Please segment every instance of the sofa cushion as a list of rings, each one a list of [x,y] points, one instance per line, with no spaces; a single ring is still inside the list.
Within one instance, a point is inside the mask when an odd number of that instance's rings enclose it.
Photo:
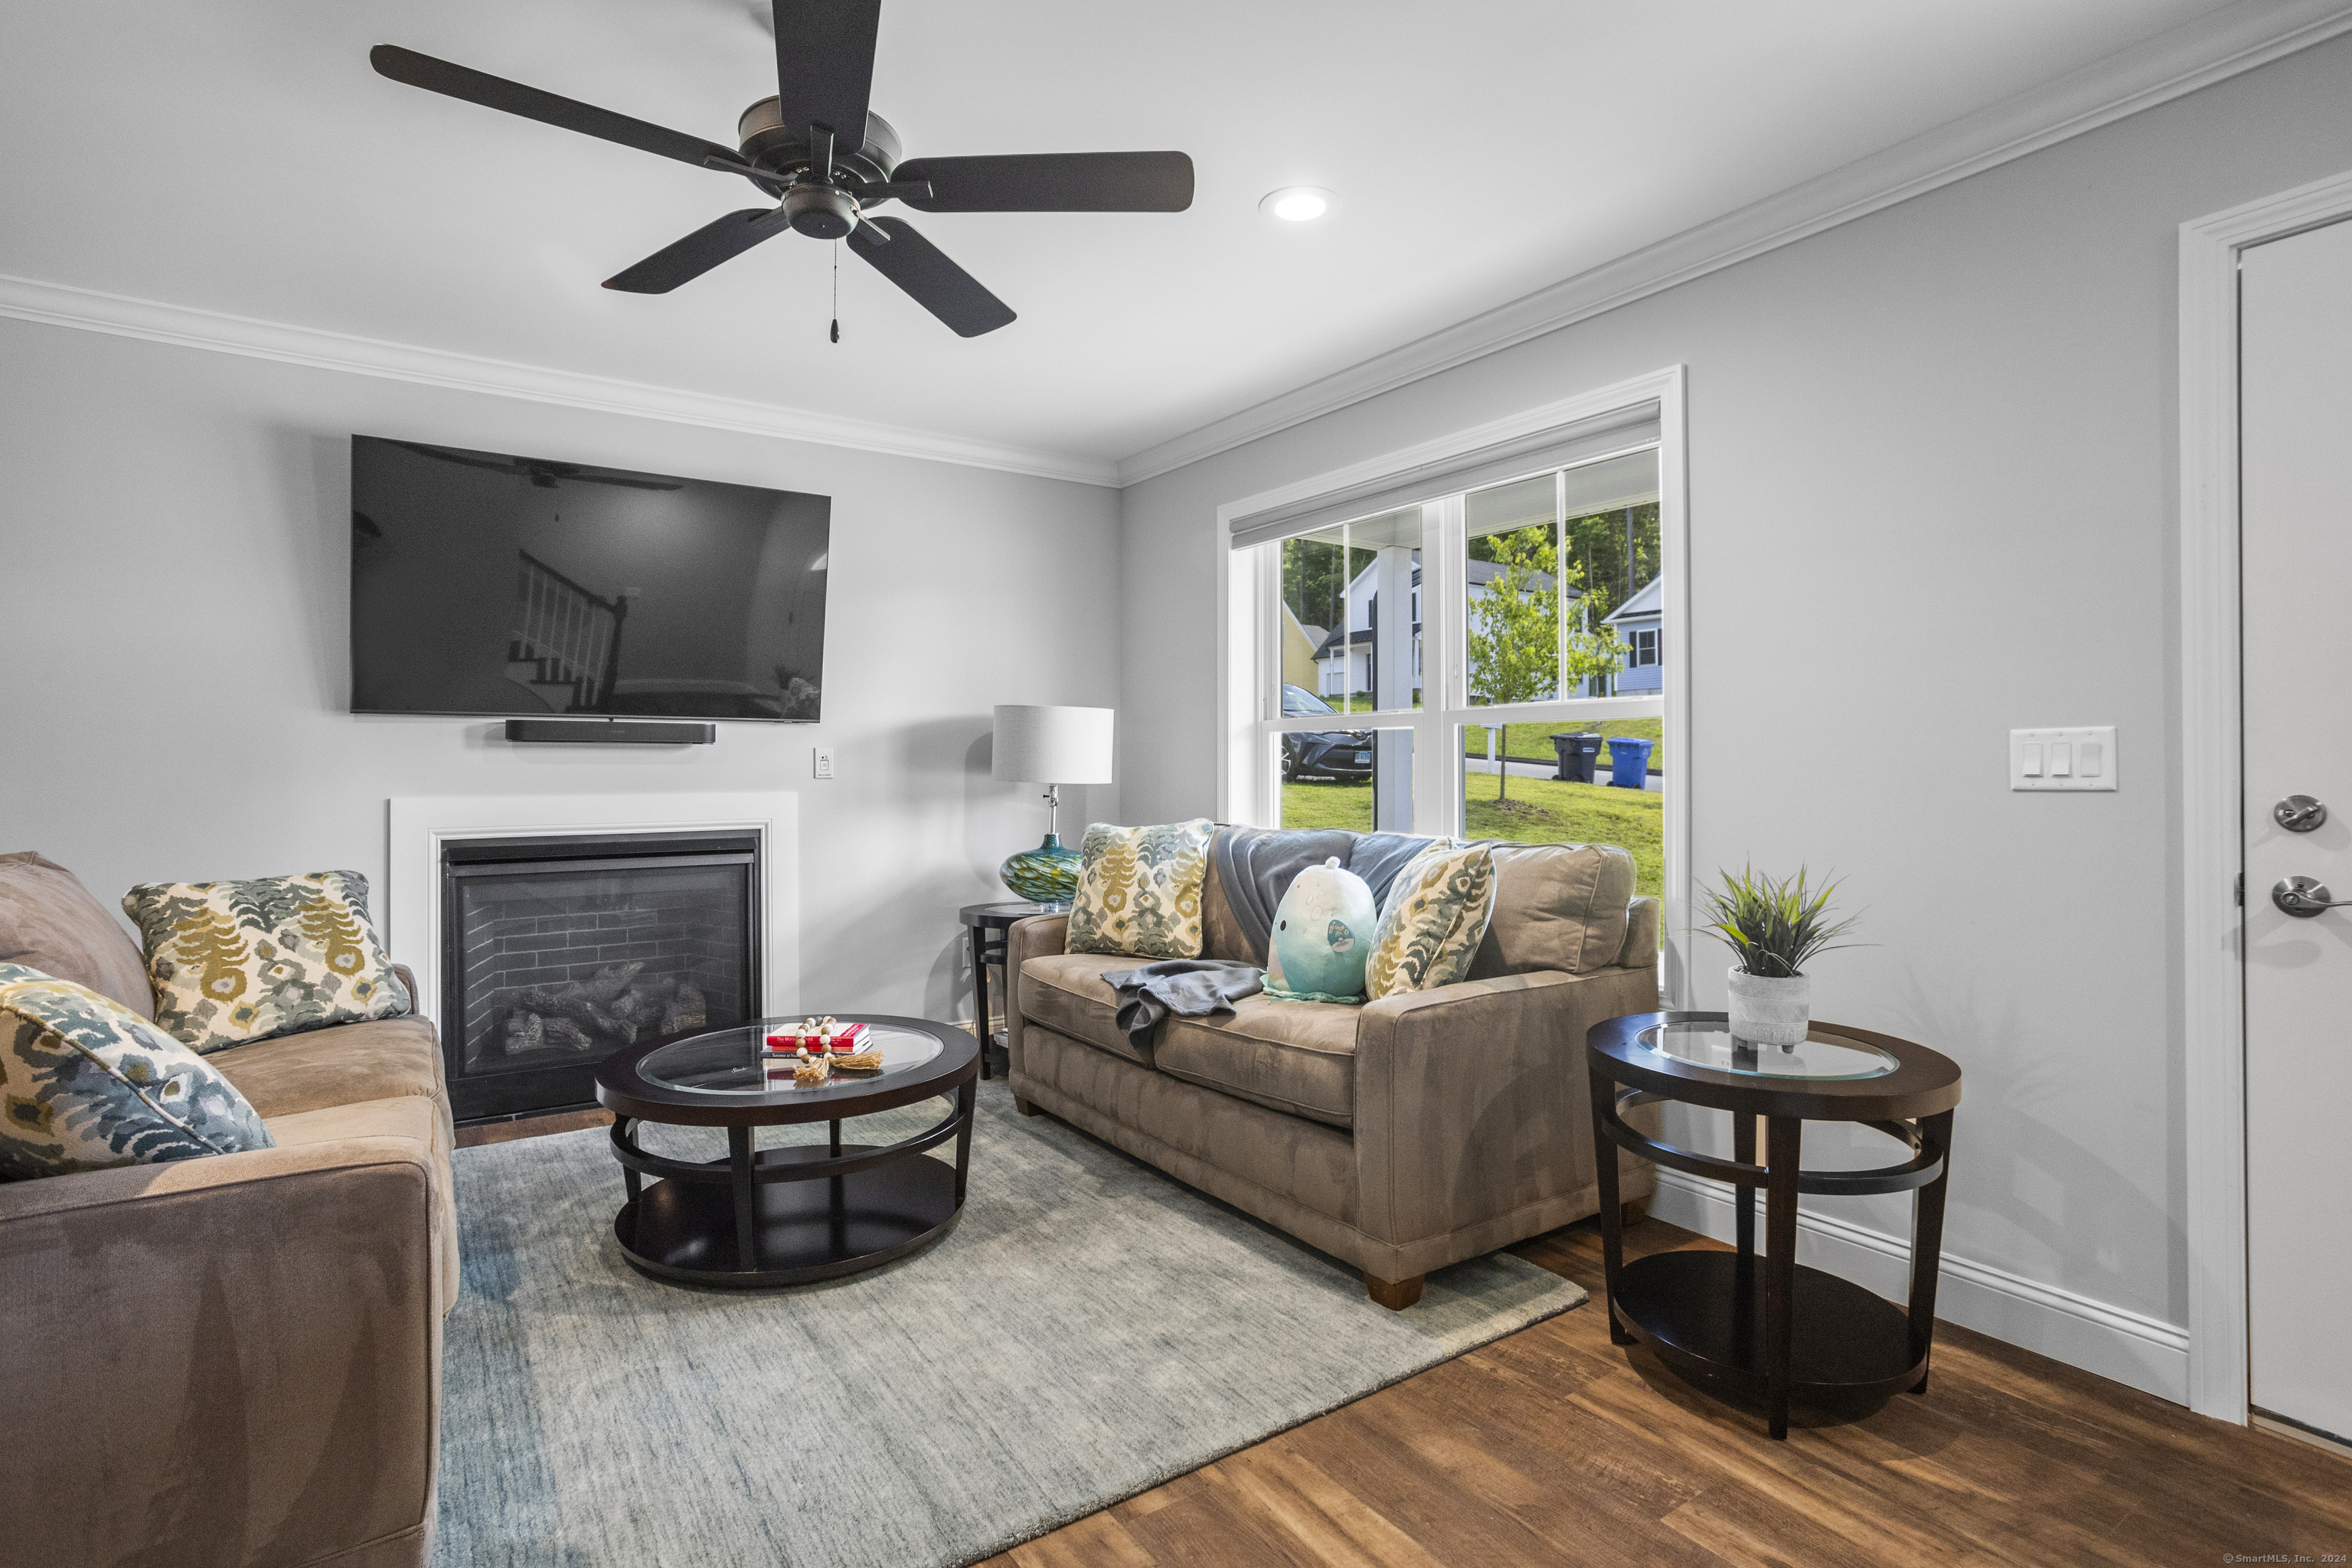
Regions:
[[[0,963],[18,964],[83,986],[152,1021],[153,1000],[139,949],[110,912],[99,903],[71,872],[31,851],[0,855]]]
[[[399,1097],[436,1098],[439,1091],[438,1049],[433,1027],[422,1018],[405,1017],[346,1025],[252,1043],[212,1054],[207,1059],[243,1093],[265,1120],[344,1104]]]
[[[1154,1054],[1154,1065],[1169,1075],[1276,1110],[1343,1128],[1353,1125],[1354,1061],[1360,1007],[1282,1000],[1260,995],[1242,999],[1234,1014],[1198,1018],[1171,1017],[1163,1026]]]
[[[1490,921],[1495,896],[1495,868],[1491,850],[1484,846],[1457,847],[1441,841],[1422,853],[1396,875],[1385,904],[1367,965],[1366,990],[1373,1001],[1412,991],[1434,989],[1464,980]]]
[[[1494,913],[1468,972],[1471,979],[1549,970],[1580,975],[1616,964],[1625,945],[1636,878],[1633,858],[1627,850],[1613,845],[1496,845],[1490,846],[1497,875]]]
[[[329,1026],[402,1015],[409,1011],[410,996],[393,971],[369,916],[367,879],[356,871],[325,871],[299,876],[193,884],[142,884],[125,895],[123,906],[142,931],[159,1025],[201,1053]]]
[[[1202,953],[1202,893],[1213,825],[1205,817],[1184,822],[1131,829],[1100,823],[1089,826],[1083,842],[1077,889],[1069,916],[1066,942],[1071,952],[1117,953],[1147,958],[1192,958]]]
[[[83,986],[16,964],[0,964],[0,1179],[16,1180],[269,1148],[272,1135],[243,1095],[201,1058],[142,1017]]]
[[[1100,977],[1105,973],[1136,968],[1132,955],[1071,952],[1034,957],[1021,964],[1020,1005],[1025,1018],[1147,1067],[1153,1065],[1149,1049],[1139,1049],[1116,1023],[1117,994]]]

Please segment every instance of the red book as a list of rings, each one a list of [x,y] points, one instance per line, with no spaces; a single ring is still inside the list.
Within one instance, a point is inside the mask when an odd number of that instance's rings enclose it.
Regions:
[[[830,1051],[835,1055],[854,1054],[863,1048],[863,1042],[867,1033],[866,1026],[861,1023],[850,1023],[837,1028],[832,1037]],[[798,1050],[803,1044],[812,1050],[819,1049],[821,1036],[812,1033],[804,1036],[794,1030],[772,1034],[767,1037],[767,1045],[770,1051],[788,1052]]]

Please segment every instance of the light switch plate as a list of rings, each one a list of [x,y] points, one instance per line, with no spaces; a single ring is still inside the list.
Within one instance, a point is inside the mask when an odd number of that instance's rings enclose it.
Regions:
[[[2010,777],[2011,791],[2116,791],[2118,786],[2114,726],[2080,727],[2012,730],[2010,733]]]
[[[833,749],[827,747],[814,747],[813,751],[813,776],[819,780],[829,780],[835,777],[835,763]]]

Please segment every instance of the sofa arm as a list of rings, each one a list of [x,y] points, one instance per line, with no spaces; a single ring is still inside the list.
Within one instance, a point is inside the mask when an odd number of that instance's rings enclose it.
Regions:
[[[1066,951],[1067,913],[1031,917],[1013,923],[1006,931],[1004,1005],[1007,1026],[1008,1073],[1020,1075],[1024,1069],[1024,1001],[1021,989],[1021,967],[1027,959]]]
[[[1656,898],[1643,897],[1632,900],[1628,908],[1628,925],[1626,936],[1615,963],[1617,967],[1631,969],[1654,969],[1661,950],[1662,902]]]
[[[1358,1028],[1354,1129],[1362,1229],[1374,1239],[1406,1249],[1431,1237],[1454,1237],[1539,1205],[1580,1202],[1597,1187],[1585,1047],[1587,1030],[1602,1019],[1656,1007],[1655,971],[1610,968],[1580,976],[1549,971],[1510,974],[1384,998],[1364,1006]],[[1408,1275],[1423,1272],[1407,1253],[1393,1265]]]
[[[66,1565],[154,1560],[310,1563],[364,1544],[369,1565],[425,1563],[434,1523],[442,1322],[431,1149],[412,1137],[369,1136],[0,1184],[0,1298],[9,1304],[1,1362],[13,1404],[37,1416],[0,1474],[0,1508],[9,1521],[8,1561]]]

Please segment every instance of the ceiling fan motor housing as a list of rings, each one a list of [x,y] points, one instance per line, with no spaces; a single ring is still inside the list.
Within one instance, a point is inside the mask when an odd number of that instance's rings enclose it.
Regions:
[[[813,170],[814,161],[803,124],[783,122],[779,98],[770,97],[752,104],[740,118],[737,132],[742,154],[749,163],[787,177]],[[834,160],[835,175],[857,184],[877,184],[887,183],[902,156],[902,143],[895,129],[880,116],[868,111],[863,140],[852,147],[848,138],[837,136]]]

